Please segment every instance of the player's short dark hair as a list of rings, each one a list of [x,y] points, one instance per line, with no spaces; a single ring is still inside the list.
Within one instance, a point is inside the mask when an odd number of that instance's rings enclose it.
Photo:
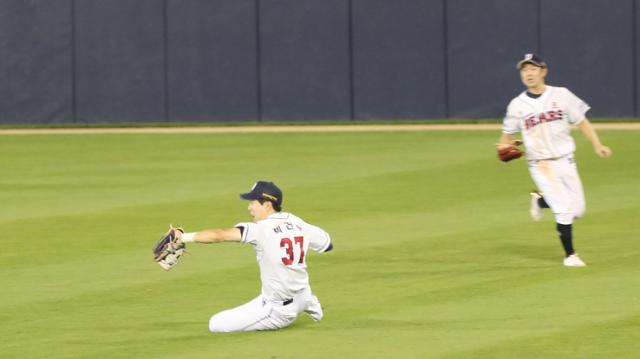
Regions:
[[[272,204],[273,209],[277,212],[281,212],[282,208],[278,203],[272,200],[261,198],[257,199],[257,200],[261,205],[265,203],[266,202],[271,202]]]

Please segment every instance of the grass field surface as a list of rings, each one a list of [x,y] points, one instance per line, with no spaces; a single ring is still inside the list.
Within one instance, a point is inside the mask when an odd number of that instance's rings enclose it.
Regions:
[[[529,191],[533,188],[524,159],[505,164],[496,160],[494,146],[500,131],[468,131],[402,132],[175,134],[45,134],[0,136],[0,198],[4,248],[0,253],[0,358],[580,358],[637,358],[640,354],[640,199],[640,130],[603,130],[598,134],[615,152],[611,159],[599,159],[580,133],[575,133],[578,163],[587,198],[587,214],[574,225],[575,247],[589,267],[568,269],[561,265],[563,254],[549,211],[541,222],[533,223],[528,216]],[[335,251],[308,257],[312,287],[325,307],[325,319],[317,324],[305,316],[281,331],[214,335],[206,330],[210,315],[247,302],[260,293],[258,269],[252,247],[240,244],[190,245],[189,254],[171,272],[165,272],[151,259],[151,248],[170,223],[191,230],[230,226],[249,219],[245,203],[237,197],[259,179],[273,180],[284,190],[284,208],[332,233]]]

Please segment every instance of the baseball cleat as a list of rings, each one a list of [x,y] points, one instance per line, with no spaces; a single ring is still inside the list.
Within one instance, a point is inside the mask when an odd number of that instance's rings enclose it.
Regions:
[[[529,212],[531,216],[531,218],[535,221],[540,221],[542,218],[543,214],[542,209],[539,204],[538,201],[542,196],[539,192],[535,191],[530,193],[531,198],[530,203],[530,208]]]
[[[586,262],[585,264],[577,255],[576,253],[565,258],[563,262],[564,266],[569,267],[582,267],[586,266]]]

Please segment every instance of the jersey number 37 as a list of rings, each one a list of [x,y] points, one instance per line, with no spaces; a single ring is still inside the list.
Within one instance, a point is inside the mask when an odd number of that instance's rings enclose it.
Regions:
[[[304,258],[305,254],[304,249],[304,237],[300,236],[296,236],[293,241],[289,238],[282,238],[280,244],[281,248],[285,249],[286,255],[281,258],[284,265],[290,266],[295,263],[300,264],[304,264]],[[296,253],[294,252],[299,252],[299,256],[296,262]],[[299,251],[294,251],[295,247],[299,247]]]

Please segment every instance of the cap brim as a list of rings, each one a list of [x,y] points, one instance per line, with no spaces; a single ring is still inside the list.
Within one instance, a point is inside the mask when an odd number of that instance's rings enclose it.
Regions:
[[[523,65],[528,63],[539,67],[546,68],[546,64],[543,62],[541,62],[541,63],[530,60],[521,60],[521,61],[517,63],[516,67],[519,71]]]
[[[262,197],[254,193],[250,192],[248,193],[246,193],[240,194],[240,198],[246,200],[256,200]]]

